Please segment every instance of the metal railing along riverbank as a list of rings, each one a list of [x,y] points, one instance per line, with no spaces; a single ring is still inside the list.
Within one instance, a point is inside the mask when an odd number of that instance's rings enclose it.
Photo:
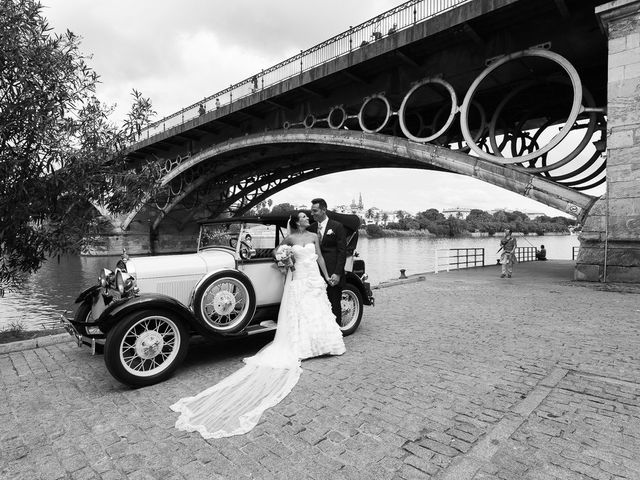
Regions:
[[[465,268],[476,267],[485,265],[485,248],[452,248],[450,249],[436,249],[434,255],[434,273],[438,273],[438,271]]]
[[[209,110],[216,109],[286,80],[363,47],[384,37],[411,27],[417,23],[438,15],[459,5],[470,2],[472,0],[411,0],[402,4],[312,47],[269,68],[264,69],[249,77],[151,124],[143,130],[137,140],[157,134],[193,119]]]
[[[434,255],[434,273],[441,271],[448,271],[458,269],[485,266],[485,248],[452,248],[450,249],[436,249]],[[516,260],[521,263],[537,260],[536,256],[537,248],[533,247],[516,247]]]

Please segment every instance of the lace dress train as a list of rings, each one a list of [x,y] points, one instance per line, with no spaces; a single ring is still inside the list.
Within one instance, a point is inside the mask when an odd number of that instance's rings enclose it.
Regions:
[[[174,426],[181,430],[198,432],[205,438],[219,438],[246,433],[255,426],[266,409],[274,406],[287,396],[296,384],[301,374],[300,360],[326,354],[339,355],[345,352],[343,338],[332,313],[330,304],[326,295],[325,284],[318,270],[314,243],[303,246],[297,245],[293,247],[296,271],[288,273],[279,312],[277,329],[274,340],[258,352],[255,356],[243,359],[246,365],[217,384],[192,397],[183,398],[169,408],[181,414]]]

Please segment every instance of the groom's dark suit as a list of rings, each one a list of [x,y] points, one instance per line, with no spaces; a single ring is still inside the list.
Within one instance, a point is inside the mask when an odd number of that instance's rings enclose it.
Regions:
[[[345,230],[342,224],[329,218],[320,244],[321,251],[329,276],[335,273],[340,276],[340,282],[335,286],[327,286],[327,294],[332,307],[332,311],[336,317],[337,324],[341,325],[341,306],[342,288],[345,283],[345,273],[344,269],[346,260],[346,235]],[[318,230],[318,223],[314,223],[307,229],[315,234]]]

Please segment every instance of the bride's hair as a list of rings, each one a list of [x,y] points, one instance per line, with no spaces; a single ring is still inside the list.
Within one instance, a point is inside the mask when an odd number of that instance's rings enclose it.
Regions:
[[[295,213],[291,215],[288,221],[288,228],[290,232],[295,232],[298,230],[299,224],[299,217],[300,213],[305,213],[302,211],[296,211]]]

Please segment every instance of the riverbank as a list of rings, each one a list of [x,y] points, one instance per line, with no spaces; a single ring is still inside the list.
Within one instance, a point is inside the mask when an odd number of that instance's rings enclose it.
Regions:
[[[366,229],[361,228],[358,232],[359,238],[420,238],[443,239],[452,238],[447,236],[439,236],[432,233],[427,230],[404,230],[382,229],[378,230],[375,235],[369,234]],[[492,235],[486,232],[469,232],[452,237],[461,239],[468,238],[502,237],[504,232],[497,232]],[[513,232],[513,235],[517,237],[521,236],[526,237],[542,237],[571,236],[571,233],[555,232],[547,232],[543,235],[532,233]]]
[[[377,235],[370,235],[366,229],[361,229],[357,232],[360,238],[385,238],[394,237],[398,238],[407,237],[432,238],[437,238],[436,234],[433,234],[427,230],[401,230],[381,229],[381,234]]]

